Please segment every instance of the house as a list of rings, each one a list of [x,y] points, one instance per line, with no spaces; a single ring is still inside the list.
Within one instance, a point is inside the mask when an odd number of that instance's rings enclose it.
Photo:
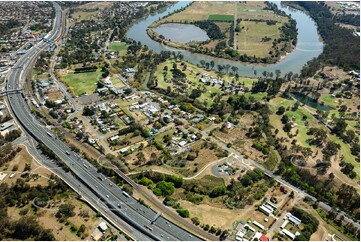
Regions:
[[[348,73],[348,74],[353,76],[354,77],[359,78],[360,77],[360,73],[357,72],[353,70],[349,72]]]
[[[266,205],[262,205],[258,207],[259,210],[268,216],[273,213],[273,210],[268,207],[264,206]]]
[[[102,87],[104,88],[98,88],[97,91],[99,94],[105,94],[108,90],[108,88],[106,87]]]
[[[118,151],[122,154],[123,154],[127,152],[128,150],[128,148],[123,148]]]
[[[259,228],[263,230],[264,230],[264,226],[256,221],[253,221],[253,224],[257,226]]]
[[[269,241],[269,238],[264,234],[259,232],[258,231],[252,239],[252,241]]]
[[[99,231],[105,232],[107,228],[107,226],[105,222],[104,221],[100,223],[99,222],[98,228],[101,230]]]
[[[292,213],[287,213],[286,216],[290,222],[294,224],[294,225],[298,227],[300,225],[302,221],[296,217],[291,214]]]
[[[113,87],[109,87],[109,90],[116,95],[119,95],[123,93],[124,91],[123,90],[112,86]]]
[[[296,236],[291,232],[286,229],[282,229],[281,232],[281,233],[286,235],[293,240],[294,240]]]
[[[91,237],[92,237],[94,241],[97,241],[101,239],[99,238],[101,238],[103,234],[99,229],[96,229],[92,232]]]
[[[112,85],[112,81],[111,81],[109,76],[105,79],[104,83],[105,87],[106,85],[107,87]]]
[[[124,124],[128,124],[127,125],[132,123],[134,121],[132,120],[127,116],[123,118],[123,121],[126,123]]]
[[[281,228],[282,229],[284,229],[288,223],[290,221],[286,220],[282,223]]]
[[[184,147],[187,143],[187,141],[182,141],[177,144],[181,147]]]
[[[116,135],[111,137],[110,136],[110,141],[114,141],[120,138],[118,137],[120,136]]]
[[[273,208],[275,210],[278,208],[275,204],[270,201],[267,201],[266,204]]]
[[[225,125],[226,128],[229,129],[233,126],[233,124],[227,121]]]
[[[39,81],[37,85],[41,88],[45,88],[50,86],[52,83],[48,80],[41,80],[43,81]]]
[[[261,234],[263,235],[258,239],[261,241],[269,241],[270,240],[265,234]]]
[[[9,128],[14,125],[13,121],[10,121],[0,124],[0,131],[3,131]]]
[[[125,71],[125,73],[129,74],[130,73],[134,73],[135,71],[135,69],[133,68],[126,68]]]
[[[90,138],[88,139],[88,143],[92,145],[96,143],[94,139]]]

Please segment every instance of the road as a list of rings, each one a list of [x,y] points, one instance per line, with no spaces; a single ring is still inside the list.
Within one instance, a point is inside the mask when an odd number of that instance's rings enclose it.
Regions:
[[[30,135],[35,139],[44,144],[57,155],[57,157],[72,171],[66,173],[62,170],[52,161],[42,161],[47,163],[49,168],[56,173],[61,173],[61,177],[76,190],[86,199],[92,204],[99,204],[100,210],[112,219],[118,227],[122,228],[136,240],[166,240],[170,241],[179,240],[199,240],[201,239],[165,219],[163,216],[157,216],[157,212],[139,203],[132,197],[124,193],[120,188],[97,171],[97,169],[79,155],[71,151],[69,147],[55,136],[52,132],[41,124],[33,117],[22,93],[8,93],[7,100],[15,118]],[[17,89],[24,84],[26,74],[30,71],[39,53],[49,45],[42,40],[34,47],[29,50],[19,60],[9,74],[6,85],[7,90]],[[56,40],[61,30],[61,25],[62,13],[61,8],[57,3],[53,2],[56,11],[56,15],[53,29],[45,38],[52,40]],[[37,152],[33,147],[31,153]]]
[[[240,153],[232,148],[228,148],[227,145],[219,140],[212,136],[209,136],[207,132],[203,130],[203,131],[200,130],[194,127],[191,128],[196,132],[200,132],[205,140],[208,136],[210,139],[210,141],[215,143],[220,147],[223,149],[228,151],[228,152],[237,156],[247,163],[251,164],[251,165],[260,169],[267,175],[271,177],[281,184],[287,187],[296,192],[302,197],[310,197],[313,201],[317,201],[317,199],[306,192],[294,186],[286,181],[280,176],[276,175],[270,171],[265,168],[261,165],[255,161],[245,157]],[[360,228],[360,226],[359,222],[355,221],[342,211],[339,211],[338,214],[344,216],[344,220],[348,223],[352,223],[355,227]],[[325,203],[321,201],[319,201],[318,206],[322,209],[326,211],[328,211],[332,210],[332,207]]]

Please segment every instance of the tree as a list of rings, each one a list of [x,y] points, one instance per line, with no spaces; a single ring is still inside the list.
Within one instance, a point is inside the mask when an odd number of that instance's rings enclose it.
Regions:
[[[276,71],[275,69],[276,79],[278,79],[281,73],[281,71],[277,69]]]
[[[347,127],[347,123],[343,120],[341,119],[337,119],[332,130],[336,135],[341,136],[342,136],[342,135],[345,131]]]
[[[191,222],[192,220],[193,224],[198,225],[200,224],[200,221],[198,217],[193,217],[192,219],[191,217]]]
[[[345,142],[350,144],[351,143],[355,140],[356,140],[357,137],[354,131],[350,129],[349,131],[348,129],[343,137],[343,139]]]
[[[86,229],[86,226],[83,224],[82,223],[78,230],[79,233],[84,233]]]
[[[63,219],[67,219],[67,218],[75,216],[75,214],[74,210],[75,206],[71,204],[62,204],[61,206],[60,204],[58,211],[55,216],[60,219],[63,218]]]
[[[232,66],[231,69],[234,74],[236,74],[237,70],[238,72],[238,67],[234,66]]]
[[[184,218],[188,218],[190,215],[189,211],[186,209],[178,209],[177,211],[180,216]]]
[[[83,109],[83,115],[86,116],[91,116],[95,114],[94,108],[87,106],[86,105]]]
[[[202,92],[201,91],[197,89],[194,89],[191,91],[190,98],[195,99],[201,96]]]
[[[172,195],[174,193],[175,189],[174,184],[172,182],[160,181],[159,183],[158,181],[156,188],[160,190],[161,191],[161,195],[166,196]]]
[[[286,110],[284,106],[281,106],[277,109],[279,110],[275,113],[278,115],[283,115]]]
[[[329,158],[337,154],[340,148],[341,148],[340,144],[337,143],[332,141],[328,141],[325,147],[322,151],[324,155],[324,159],[327,160],[331,159]]]
[[[308,135],[312,135],[314,137],[310,139],[309,138],[308,142],[313,145],[322,146],[324,142],[325,142],[327,137],[327,133],[324,129],[320,128],[316,128],[312,127],[312,129],[311,127],[307,133]]]
[[[226,192],[226,187],[224,186],[221,186],[214,188],[210,194],[209,196],[213,198],[216,197],[224,195]]]
[[[241,181],[241,184],[245,187],[246,187],[252,184],[252,180],[250,176],[246,174],[244,175],[243,175],[240,181]]]
[[[212,70],[213,70],[213,69],[215,65],[215,63],[212,59],[210,62],[210,66]]]
[[[226,73],[228,73],[229,69],[231,66],[230,64],[226,64],[225,67]]]

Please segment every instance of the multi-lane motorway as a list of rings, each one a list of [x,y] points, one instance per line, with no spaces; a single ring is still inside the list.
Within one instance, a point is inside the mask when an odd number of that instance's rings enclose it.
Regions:
[[[65,164],[69,167],[72,173],[66,174],[57,167],[57,172],[63,173],[62,179],[67,179],[67,183],[77,187],[75,188],[88,200],[100,207],[114,221],[119,222],[119,226],[125,229],[134,239],[139,240],[201,240],[199,238],[169,221],[153,210],[139,203],[132,197],[126,194],[115,184],[99,173],[95,167],[76,153],[72,152],[68,146],[60,140],[48,129],[41,124],[32,116],[31,111],[24,97],[21,93],[9,93],[7,96],[9,104],[13,113],[17,120],[29,134],[38,141],[43,143],[55,153],[60,159]],[[19,60],[9,73],[6,85],[7,90],[12,90],[19,89],[23,86],[26,74],[31,70],[32,66],[40,52],[49,45],[44,41],[43,40],[29,50]],[[53,29],[45,38],[51,40],[56,40],[61,31],[61,23],[62,13],[61,8],[57,3],[53,3],[56,10],[56,14]]]
[[[12,92],[7,94],[8,102],[16,119],[30,135],[47,146],[71,169],[72,173],[67,173],[60,169],[51,160],[43,160],[47,167],[52,170],[65,180],[71,187],[84,197],[87,201],[105,214],[115,224],[137,240],[201,240],[199,238],[167,220],[163,217],[153,210],[142,205],[133,198],[124,194],[120,188],[102,175],[98,173],[95,167],[75,153],[71,151],[67,145],[61,141],[49,130],[41,124],[33,117],[25,99],[21,93],[16,93]],[[15,90],[22,89],[26,75],[29,73],[37,57],[42,50],[48,47],[48,43],[41,41],[29,50],[20,59],[9,73],[6,85],[6,90]],[[53,2],[56,12],[53,29],[45,38],[54,41],[59,37],[62,27],[62,13],[61,8],[58,4]],[[33,147],[29,147],[32,154],[37,152]],[[352,223],[359,224],[349,219]],[[291,186],[296,191],[298,189]],[[36,157],[40,157],[38,153]]]

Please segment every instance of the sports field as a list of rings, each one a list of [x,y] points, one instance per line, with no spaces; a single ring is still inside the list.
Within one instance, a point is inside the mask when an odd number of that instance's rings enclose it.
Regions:
[[[96,84],[98,80],[101,75],[101,72],[99,68],[98,70],[94,72],[76,73],[78,74],[72,73],[64,75],[63,76],[64,81],[68,84],[70,89],[74,95],[74,96],[78,96],[84,94],[93,94],[96,89]]]
[[[108,49],[111,51],[125,51],[127,48],[125,43],[117,41],[113,41],[115,42],[110,43]]]

